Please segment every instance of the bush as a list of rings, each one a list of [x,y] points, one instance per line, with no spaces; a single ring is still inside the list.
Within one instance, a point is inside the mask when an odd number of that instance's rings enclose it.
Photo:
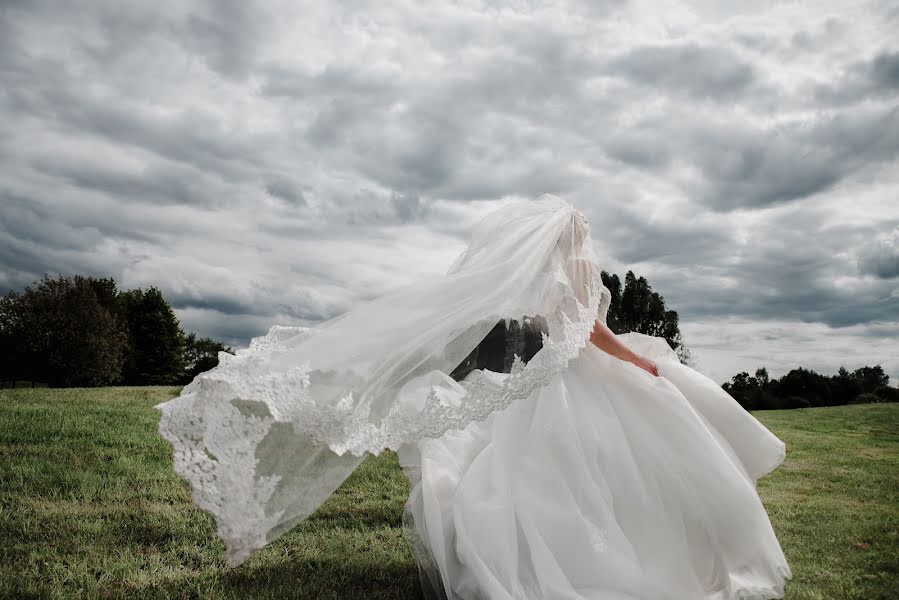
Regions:
[[[754,388],[747,395],[749,404],[754,406],[756,410],[775,410],[789,407],[785,405],[785,401],[762,388]]]
[[[850,403],[851,404],[881,403],[882,401],[880,397],[872,393],[863,393],[856,396]]]
[[[798,396],[790,396],[784,399],[784,408],[791,409],[806,408],[810,407],[810,403],[808,399]]]
[[[879,397],[881,402],[899,402],[899,388],[890,387],[885,385],[884,386],[880,386],[874,390],[874,395]]]

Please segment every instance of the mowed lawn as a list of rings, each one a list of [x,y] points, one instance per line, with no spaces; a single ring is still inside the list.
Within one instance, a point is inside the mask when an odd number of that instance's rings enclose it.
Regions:
[[[409,486],[392,453],[369,458],[314,515],[257,553],[237,569],[227,569],[212,517],[191,504],[189,484],[171,470],[171,446],[155,432],[159,414],[151,406],[178,394],[179,388],[121,388],[0,390],[0,597],[148,597],[333,598],[372,599],[420,597],[417,570],[401,530],[401,515]],[[870,600],[899,598],[899,405],[860,405],[755,413],[760,420],[788,444],[787,461],[759,483],[759,490],[795,575],[788,585],[787,599],[847,599]]]

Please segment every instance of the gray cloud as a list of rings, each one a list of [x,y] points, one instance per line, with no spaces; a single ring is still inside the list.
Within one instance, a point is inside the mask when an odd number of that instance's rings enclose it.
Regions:
[[[774,127],[765,127],[736,121],[716,115],[703,119],[690,119],[684,108],[675,108],[675,114],[648,120],[628,130],[618,130],[613,134],[609,148],[610,155],[624,162],[669,174],[673,160],[693,168],[684,178],[683,188],[695,199],[713,210],[728,211],[743,208],[760,208],[806,198],[828,190],[861,170],[894,162],[899,154],[899,106],[885,106],[787,121]]]
[[[895,90],[899,88],[899,52],[887,52],[879,53],[871,62],[870,65],[870,73],[872,81],[879,87]]]
[[[840,79],[835,83],[819,83],[814,88],[815,95],[823,102],[841,105],[863,102],[867,100],[890,99],[895,100],[899,86],[899,51],[883,50],[869,60],[852,62],[844,67]]]
[[[754,68],[729,49],[717,47],[702,47],[694,43],[680,45],[640,47],[610,61],[611,71],[626,77],[637,84],[659,87],[686,94],[695,98],[731,98],[743,94],[756,80]]]
[[[255,66],[259,47],[265,38],[272,16],[264,3],[255,4],[238,0],[215,0],[199,2],[199,10],[189,13],[184,20],[176,25],[174,33],[176,40],[183,44],[188,53],[201,56],[213,70],[228,77],[244,79],[251,75]]]
[[[290,2],[157,3],[52,3],[39,0],[0,6],[0,287],[17,290],[46,272],[114,276],[122,287],[161,286],[186,327],[239,346],[274,323],[312,323],[335,316],[355,303],[448,267],[476,219],[508,199],[557,192],[585,210],[608,271],[643,274],[681,315],[689,346],[712,373],[769,355],[784,367],[791,359],[782,349],[809,353],[800,363],[831,365],[837,358],[814,344],[844,349],[852,342],[899,356],[894,334],[899,320],[896,249],[897,81],[896,12],[877,2],[863,5],[848,20],[838,2],[811,12],[794,2],[764,8],[743,4],[645,8],[626,2],[431,4],[421,10],[360,0],[301,8]],[[712,331],[741,349],[716,343]]]
[[[265,188],[268,193],[273,196],[295,205],[305,205],[306,202],[301,189],[297,184],[286,177],[277,176],[270,179]]]
[[[883,279],[899,278],[899,226],[891,234],[875,240],[864,246],[860,253],[858,263],[860,271],[865,274],[870,274]]]
[[[113,195],[124,200],[133,200],[144,201],[154,204],[184,204],[203,205],[210,204],[209,189],[204,172],[179,164],[151,164],[134,172],[128,172],[89,160],[70,161],[66,159],[52,160],[41,158],[33,162],[35,170],[41,173],[64,180],[72,185]]]

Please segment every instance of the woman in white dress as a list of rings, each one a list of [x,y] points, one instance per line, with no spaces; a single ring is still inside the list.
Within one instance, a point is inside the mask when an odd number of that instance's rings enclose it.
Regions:
[[[314,328],[276,327],[235,356],[220,354],[220,366],[197,377],[177,398],[161,404],[160,433],[173,444],[175,469],[192,483],[194,502],[214,514],[230,565],[235,565],[313,512],[368,454],[394,448],[413,486],[404,517],[426,591],[450,599],[724,600],[781,598],[791,572],[756,490],[755,481],[784,461],[785,445],[707,377],[680,363],[664,339],[633,333],[615,336],[604,323],[611,296],[602,284],[586,218],[565,200],[546,194],[533,201],[513,203],[485,217],[473,231],[471,242],[445,275],[403,289]],[[517,356],[507,373],[477,367],[459,379],[457,368],[500,318],[517,318],[533,314],[544,331],[542,345],[526,362]]]

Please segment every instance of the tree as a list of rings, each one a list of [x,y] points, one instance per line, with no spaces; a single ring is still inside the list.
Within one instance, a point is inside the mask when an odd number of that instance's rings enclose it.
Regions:
[[[628,332],[638,332],[643,334],[665,338],[669,345],[676,353],[682,363],[687,364],[690,354],[689,350],[684,346],[679,328],[678,312],[666,308],[663,296],[653,291],[644,276],[637,278],[632,271],[627,271],[623,288],[617,275],[603,271],[601,275],[603,283],[611,292],[611,300],[607,317],[607,324],[611,330],[617,334]]]
[[[891,387],[883,384],[874,390],[873,394],[879,397],[882,402],[891,402],[889,403],[899,402],[899,388]]]
[[[629,286],[623,290],[618,276],[601,271],[602,283],[609,289],[611,296],[606,323],[615,334],[633,331],[664,338],[685,365],[690,353],[682,343],[679,330],[677,312],[665,309],[664,298],[651,290],[645,278],[637,279],[631,271],[627,273]],[[542,347],[542,334],[548,330],[546,319],[543,315],[524,315],[520,322],[517,318],[501,319],[470,353],[455,367],[450,376],[460,382],[472,369],[484,369],[499,372],[509,372],[514,355],[518,355],[524,362],[528,362]],[[630,301],[634,305],[625,305]]]
[[[734,376],[731,381],[722,385],[722,388],[728,393],[743,407],[747,410],[754,410],[768,408],[766,398],[761,397],[759,393],[759,382],[757,378],[749,375],[748,372],[741,372]]]
[[[151,287],[145,291],[139,288],[120,293],[117,299],[120,311],[127,321],[129,337],[129,350],[123,367],[122,382],[127,385],[163,385],[178,384],[183,380],[185,372],[185,336],[171,307],[166,301],[158,288]]]
[[[833,397],[834,404],[839,405],[844,405],[853,401],[853,399],[864,391],[862,385],[858,379],[845,368],[841,366],[838,371],[838,373],[830,378],[830,385]]]
[[[0,382],[36,381],[55,386],[95,386],[122,383],[134,385],[177,384],[217,365],[219,351],[233,352],[231,348],[209,338],[197,338],[196,334],[185,336],[172,309],[157,288],[131,290],[119,293],[114,279],[77,276],[52,278],[45,274],[42,280],[21,293],[12,291],[0,298],[0,352],[4,359],[0,363]]]
[[[770,379],[766,367],[757,368],[754,378],[746,372],[737,373],[730,382],[722,383],[722,388],[737,400],[747,410],[843,405],[864,402],[899,402],[899,389],[882,384],[890,379],[878,364],[874,367],[863,367],[851,373],[842,366],[835,375],[825,376],[804,368],[793,369],[780,379]],[[872,392],[866,392],[864,385],[878,385]]]
[[[9,356],[15,357],[3,377],[44,382],[52,386],[96,386],[112,384],[118,378],[127,348],[127,338],[124,321],[117,315],[110,300],[115,294],[115,282],[111,279],[97,279],[77,275],[70,277],[44,275],[33,287],[26,287],[22,294],[11,292],[3,300],[0,310],[0,328],[3,340],[0,344]]]
[[[811,406],[834,406],[833,394],[827,378],[811,370],[800,367],[789,372],[778,381],[775,387],[775,394],[782,399],[791,396],[797,396],[807,399]]]
[[[231,347],[225,345],[208,337],[198,338],[196,333],[192,332],[185,337],[184,352],[185,375],[182,382],[186,384],[192,381],[196,376],[217,366],[219,362],[219,352],[234,353]]]
[[[861,385],[863,393],[873,393],[878,387],[885,386],[889,386],[889,376],[885,374],[883,368],[878,364],[873,367],[869,367],[865,366],[858,369],[853,372],[852,376]]]
[[[0,362],[0,382],[14,382],[18,379],[24,379],[26,358],[23,351],[24,339],[25,334],[22,322],[22,299],[20,294],[11,291],[0,299],[0,353],[5,359]]]

